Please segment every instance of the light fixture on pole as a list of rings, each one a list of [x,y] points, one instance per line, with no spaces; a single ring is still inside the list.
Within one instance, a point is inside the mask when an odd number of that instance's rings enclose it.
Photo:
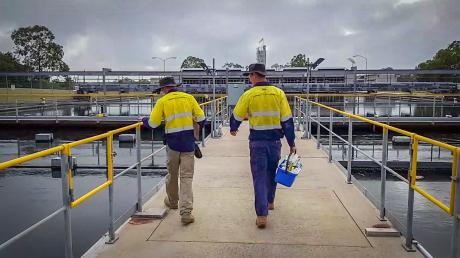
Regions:
[[[314,69],[321,63],[326,59],[324,58],[318,58],[314,63],[310,63],[309,58],[307,58],[307,92],[307,100],[310,92],[310,82],[309,84],[311,77],[311,70]]]
[[[165,74],[165,65],[167,60],[172,59],[176,59],[176,57],[161,58],[159,57],[152,57],[152,60],[157,59],[161,60],[162,62],[163,60],[163,71]]]

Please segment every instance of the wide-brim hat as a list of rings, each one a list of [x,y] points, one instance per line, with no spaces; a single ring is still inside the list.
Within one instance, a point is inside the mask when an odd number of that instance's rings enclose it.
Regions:
[[[177,87],[181,85],[181,83],[176,83],[174,78],[172,77],[165,77],[161,79],[160,79],[159,83],[159,87],[161,88],[166,87]]]
[[[249,71],[244,72],[243,75],[246,76],[250,74],[255,72],[265,76],[266,74],[266,69],[264,64],[260,63],[256,63],[249,65],[248,70]]]

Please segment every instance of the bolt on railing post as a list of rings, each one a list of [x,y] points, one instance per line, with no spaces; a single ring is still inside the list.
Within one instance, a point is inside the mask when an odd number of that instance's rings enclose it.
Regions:
[[[410,162],[408,174],[409,183],[408,186],[408,205],[407,212],[406,231],[405,242],[404,247],[406,250],[411,252],[416,250],[413,247],[413,222],[414,196],[414,190],[411,186],[412,182],[416,178],[412,178],[411,172],[413,168],[413,166],[417,166],[413,162],[417,160],[413,158],[414,152],[414,138],[411,139],[410,150]]]
[[[386,190],[386,170],[388,151],[388,130],[387,128],[383,128],[382,147],[383,145],[382,152],[381,173],[381,185],[380,206],[380,215],[379,219],[383,221],[384,219],[385,221],[385,210]]]
[[[64,239],[65,245],[65,258],[72,258],[73,256],[72,240],[71,217],[71,199],[69,185],[69,160],[70,156],[65,153],[65,151],[61,151],[61,172],[62,188],[62,192],[63,204],[65,208],[64,213],[64,223],[65,241]]]
[[[321,130],[320,121],[320,117],[321,119],[320,112],[320,106],[317,106],[317,149],[321,148],[320,147],[320,128]]]
[[[459,249],[458,245],[460,238],[460,182],[458,172],[459,174],[460,168],[460,156],[458,150],[457,153],[453,153],[456,160],[456,175],[453,175],[452,181],[453,180],[453,184],[455,184],[455,195],[454,207],[449,207],[454,209],[453,218],[453,228],[451,242],[451,256],[452,258],[456,258],[458,257]]]
[[[142,145],[141,138],[141,127],[139,126],[137,127],[136,128],[136,148],[137,168],[137,210],[138,212],[142,212],[142,185],[141,164],[141,143]]]
[[[329,120],[329,162],[332,162],[332,138],[333,122],[333,113],[330,109]]]
[[[352,144],[353,141],[352,136],[352,125],[353,127],[352,119],[353,118],[349,117],[348,126],[348,149],[347,172],[347,183],[349,184],[353,183],[351,182],[352,178],[352,155],[353,151]]]

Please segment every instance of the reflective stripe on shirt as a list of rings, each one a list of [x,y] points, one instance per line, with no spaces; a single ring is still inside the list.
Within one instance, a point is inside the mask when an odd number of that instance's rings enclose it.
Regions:
[[[169,122],[177,118],[192,116],[192,112],[181,112],[183,113],[179,113],[173,114],[165,118],[165,121],[168,122]]]
[[[276,129],[280,129],[282,128],[281,125],[277,124],[279,125],[264,125],[262,126],[250,125],[250,129],[257,130],[267,130]]]
[[[192,130],[195,128],[192,126],[182,126],[184,127],[170,128],[165,128],[165,132],[166,134],[179,132],[188,130]]]
[[[252,112],[251,115],[252,117],[269,116],[280,116],[280,111],[260,111],[258,112]]]

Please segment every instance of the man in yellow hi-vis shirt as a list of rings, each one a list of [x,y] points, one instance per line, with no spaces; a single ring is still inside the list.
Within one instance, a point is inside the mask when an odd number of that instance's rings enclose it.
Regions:
[[[234,136],[237,134],[238,128],[245,117],[249,118],[250,133],[249,140],[251,172],[252,172],[255,198],[255,208],[257,216],[256,225],[260,228],[264,228],[267,223],[268,209],[273,210],[276,188],[275,175],[279,159],[280,159],[281,145],[280,139],[285,135],[290,148],[290,152],[295,154],[296,150],[294,142],[295,138],[293,120],[290,108],[284,92],[280,89],[269,84],[266,80],[265,64],[250,64],[248,71],[245,75],[249,75],[249,79],[253,86],[241,96],[233,111],[230,121],[230,133]]]
[[[174,88],[178,86],[172,77],[165,77],[159,81],[164,96],[158,99],[149,117],[144,118],[143,121],[145,126],[152,129],[157,127],[165,120],[165,139],[167,147],[167,160],[168,174],[166,178],[166,191],[167,195],[164,201],[165,205],[172,209],[177,209],[179,200],[180,206],[181,223],[185,224],[194,223],[194,218],[191,213],[193,209],[193,200],[192,183],[194,171],[194,153],[195,149],[194,122],[198,123],[202,128],[205,121],[204,113],[193,96],[189,94],[178,91]],[[180,177],[180,197],[178,193],[178,177]]]

